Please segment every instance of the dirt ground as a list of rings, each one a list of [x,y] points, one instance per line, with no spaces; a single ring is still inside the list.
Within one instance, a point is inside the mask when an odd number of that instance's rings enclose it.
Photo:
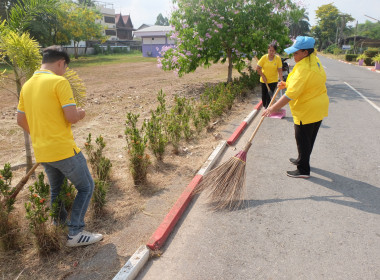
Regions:
[[[221,118],[212,122],[218,122],[209,133],[205,131],[195,139],[181,144],[180,154],[174,155],[169,147],[161,164],[154,161],[149,171],[148,184],[142,192],[135,188],[128,170],[128,161],[124,131],[127,112],[140,113],[140,120],[150,117],[150,110],[157,107],[157,92],[162,88],[169,106],[175,94],[197,98],[206,84],[226,81],[228,66],[219,64],[206,69],[200,68],[195,72],[180,78],[169,72],[165,72],[157,68],[155,60],[151,62],[130,63],[74,68],[86,84],[87,90],[86,118],[73,127],[74,136],[78,146],[83,149],[87,135],[91,132],[93,139],[102,134],[107,145],[104,152],[112,163],[112,183],[107,196],[107,203],[104,216],[95,217],[91,207],[86,215],[87,230],[104,233],[104,240],[96,245],[72,249],[66,248],[45,258],[39,257],[34,245],[33,236],[29,233],[25,215],[24,204],[27,194],[27,187],[19,194],[14,214],[19,218],[21,242],[20,250],[9,252],[0,252],[0,279],[111,279],[140,245],[144,245],[190,181],[222,138],[226,140],[225,129],[231,120],[236,119],[240,121],[248,114],[259,99],[258,90],[252,92],[245,101],[237,101],[230,112]],[[8,161],[14,167],[20,166],[25,160],[25,153],[23,133],[16,123],[17,97],[8,91],[16,87],[9,82],[4,89],[0,89],[0,161],[1,169]],[[17,183],[25,172],[24,167],[14,171],[13,186]],[[33,184],[31,179],[26,186]],[[43,170],[39,166],[38,173]]]

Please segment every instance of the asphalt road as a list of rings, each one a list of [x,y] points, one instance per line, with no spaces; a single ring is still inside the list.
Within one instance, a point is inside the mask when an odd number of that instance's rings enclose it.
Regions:
[[[298,179],[286,177],[285,172],[295,168],[288,162],[288,158],[296,156],[296,147],[292,119],[287,106],[287,118],[281,120],[266,118],[254,140],[247,159],[247,193],[243,208],[235,211],[214,212],[209,210],[206,194],[195,198],[166,243],[162,256],[149,261],[137,279],[284,279],[380,279],[380,91],[379,86],[380,74],[330,59],[320,57],[328,77],[327,86],[330,99],[329,115],[323,122],[317,138],[311,160],[311,179]],[[230,147],[220,161],[225,161],[242,148],[258,122],[257,116],[234,148]],[[237,124],[231,124],[231,132]]]

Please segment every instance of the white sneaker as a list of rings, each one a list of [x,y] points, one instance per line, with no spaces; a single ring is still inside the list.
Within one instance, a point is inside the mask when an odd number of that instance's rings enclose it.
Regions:
[[[103,235],[102,234],[92,233],[88,232],[83,230],[83,231],[74,236],[72,236],[68,235],[68,240],[67,238],[66,246],[71,247],[83,246],[92,244],[97,242],[103,239]]]

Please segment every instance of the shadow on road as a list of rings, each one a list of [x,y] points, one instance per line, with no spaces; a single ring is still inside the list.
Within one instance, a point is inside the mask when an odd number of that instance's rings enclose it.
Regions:
[[[334,173],[314,167],[310,171],[326,178],[312,177],[308,179],[312,183],[316,184],[342,194],[343,195],[329,196],[312,196],[299,198],[279,199],[255,200],[245,200],[241,202],[241,206],[232,210],[233,211],[237,211],[272,203],[278,203],[288,201],[310,200],[319,201],[324,201],[338,204],[344,206],[350,207],[370,213],[380,214],[380,188],[361,181],[356,180]],[[346,199],[351,199],[356,201],[349,201]],[[212,204],[207,205],[212,208]],[[226,209],[222,211],[232,211]]]

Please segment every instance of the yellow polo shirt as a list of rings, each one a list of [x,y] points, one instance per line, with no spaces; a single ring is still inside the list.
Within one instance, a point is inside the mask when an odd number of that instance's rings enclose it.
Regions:
[[[328,116],[329,99],[327,93],[326,84],[326,74],[322,65],[317,56],[314,53],[309,56],[296,63],[292,71],[289,75],[286,82],[287,89],[285,95],[291,100],[289,104],[294,121],[294,123],[298,125],[302,122],[302,124],[307,124],[317,122]]]
[[[17,109],[19,113],[25,113],[29,127],[35,156],[37,162],[52,162],[62,160],[73,156],[80,151],[75,142],[73,136],[70,123],[65,119],[64,115],[63,108],[67,106],[76,106],[71,87],[67,79],[52,72],[47,70],[39,70],[25,83],[21,90],[19,102]]]
[[[272,61],[269,60],[268,55],[267,53],[266,55],[262,56],[260,60],[258,61],[257,65],[261,67],[262,68],[261,70],[262,72],[265,76],[267,80],[267,83],[273,83],[278,82],[279,77],[278,70],[280,68],[282,68],[282,63],[281,58],[277,55],[275,55]],[[264,82],[261,76],[260,78],[260,82],[264,83]]]

